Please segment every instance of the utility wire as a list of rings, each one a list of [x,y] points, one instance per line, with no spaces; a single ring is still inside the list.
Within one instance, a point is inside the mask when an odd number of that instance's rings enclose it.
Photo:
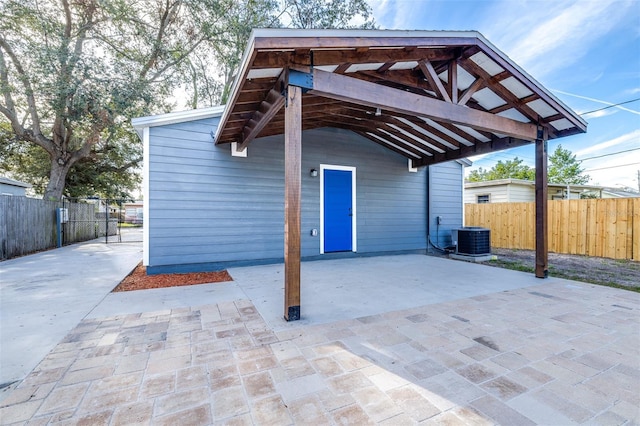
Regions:
[[[634,163],[622,164],[620,165],[610,166],[583,170],[586,172],[601,170],[609,169],[614,168],[630,166],[635,165],[640,165],[640,162],[636,162]]]
[[[604,110],[614,107],[620,106],[626,104],[638,101],[640,100],[640,98],[636,98],[634,99],[614,104],[608,105],[608,106],[597,109],[591,111],[585,112],[579,114],[577,114],[581,116],[585,115]]]
[[[588,157],[589,158],[578,159],[578,161],[585,161],[593,159],[605,157],[633,151],[640,150],[640,146],[639,148],[634,148],[626,150],[596,156]]]

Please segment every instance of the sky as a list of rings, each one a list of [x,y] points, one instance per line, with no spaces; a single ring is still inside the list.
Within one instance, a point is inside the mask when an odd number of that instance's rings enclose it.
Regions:
[[[480,32],[494,45],[588,122],[587,133],[548,141],[549,153],[553,152],[559,144],[574,153],[591,179],[588,184],[616,187],[629,187],[640,191],[640,31],[640,0],[372,0],[367,0],[372,7],[375,20],[380,29],[427,30],[475,30]],[[505,161],[517,157],[533,168],[535,157],[533,145],[470,158],[474,165],[467,168],[466,173],[479,168],[491,168],[499,160]]]

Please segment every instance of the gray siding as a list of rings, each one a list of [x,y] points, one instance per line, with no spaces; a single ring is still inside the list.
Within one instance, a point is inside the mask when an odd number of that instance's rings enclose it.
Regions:
[[[442,248],[451,245],[451,230],[461,227],[463,224],[462,196],[463,180],[463,166],[457,162],[454,161],[435,165],[430,167],[430,226],[429,230],[431,241]],[[438,227],[437,222],[437,216],[442,216],[442,223]]]
[[[149,271],[209,269],[213,266],[226,263],[276,261],[283,258],[284,204],[284,165],[283,140],[281,136],[256,140],[250,145],[247,158],[231,157],[229,145],[216,146],[210,137],[220,119],[209,119],[150,128],[149,195]],[[413,174],[408,172],[406,159],[348,131],[333,129],[320,129],[303,133],[302,186],[302,257],[318,256],[320,252],[320,236],[311,236],[311,229],[320,229],[320,177],[310,177],[309,170],[326,164],[356,167],[357,187],[357,244],[359,253],[372,253],[402,251],[424,251],[426,247],[426,167]],[[461,198],[455,203],[448,196],[435,195],[444,213],[453,219],[452,210],[456,204],[461,224]],[[443,166],[442,170],[454,175],[459,191],[462,175],[458,163],[457,167]]]

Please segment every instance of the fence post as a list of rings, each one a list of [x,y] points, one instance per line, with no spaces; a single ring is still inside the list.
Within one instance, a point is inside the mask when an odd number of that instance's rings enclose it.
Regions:
[[[107,199],[105,199],[105,244],[108,244],[108,232],[109,216],[108,212],[109,212],[108,206],[109,202],[109,200]]]

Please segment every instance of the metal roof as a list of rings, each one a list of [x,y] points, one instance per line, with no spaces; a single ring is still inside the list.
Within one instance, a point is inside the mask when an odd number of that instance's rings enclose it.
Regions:
[[[293,72],[300,72],[313,81],[303,97],[302,130],[332,126],[351,130],[412,160],[417,165],[425,165],[532,143],[531,129],[544,128],[550,139],[586,132],[587,123],[476,31],[311,30],[261,29],[253,31],[215,138],[217,144],[236,142],[242,149],[255,138],[284,133],[283,90]],[[402,100],[399,105],[386,102],[395,97]]]

